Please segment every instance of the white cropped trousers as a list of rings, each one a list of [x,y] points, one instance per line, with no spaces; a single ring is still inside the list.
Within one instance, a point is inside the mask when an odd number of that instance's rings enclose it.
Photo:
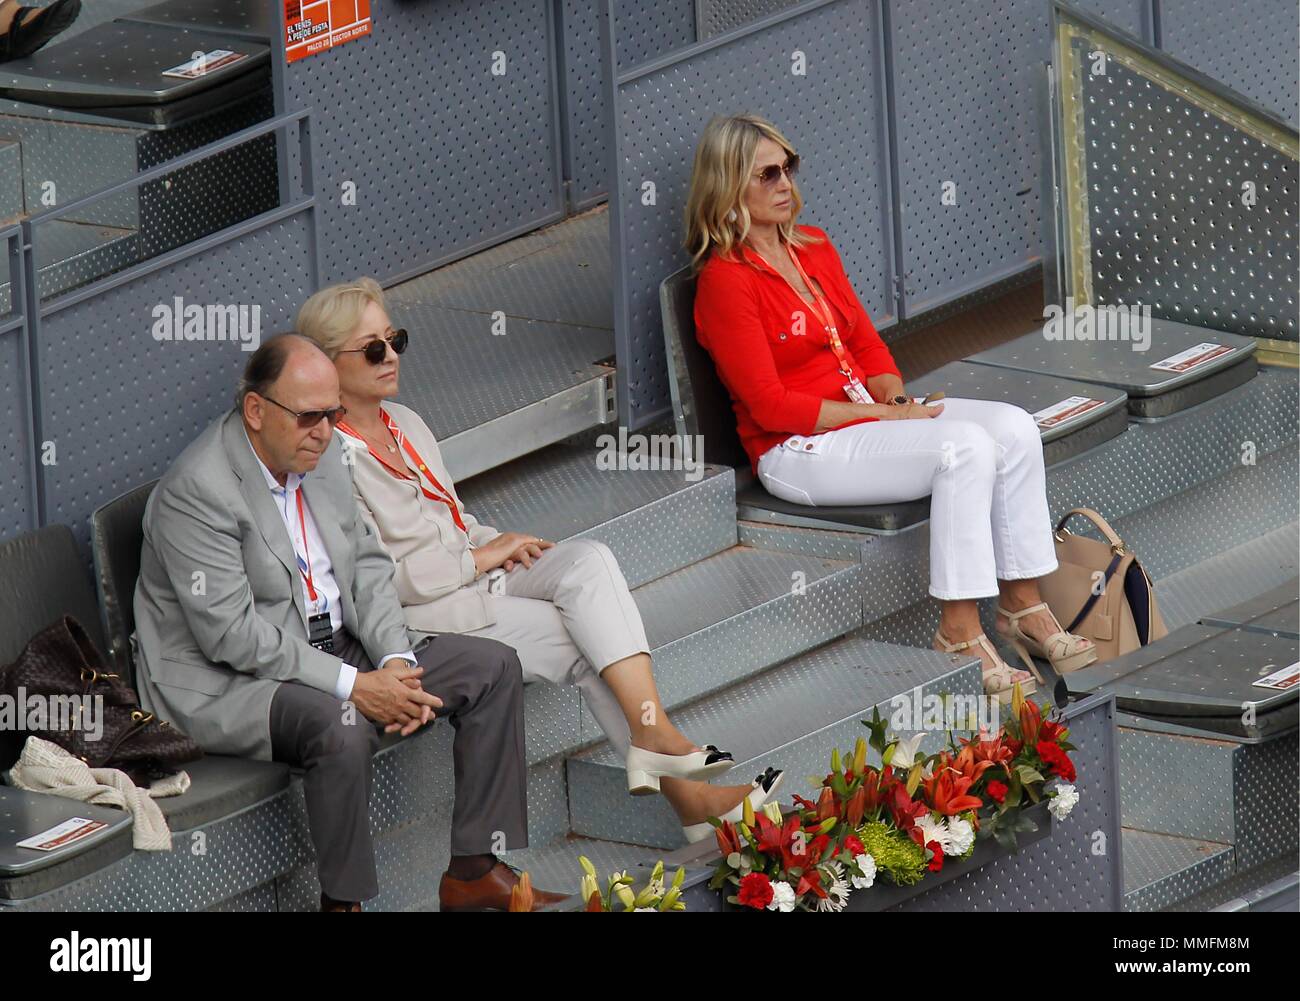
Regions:
[[[939,417],[869,422],[809,436],[793,436],[760,456],[758,475],[768,492],[787,501],[815,506],[886,504],[930,497],[930,595],[943,600],[972,599],[998,594],[997,580],[1038,578],[1057,568],[1048,508],[1041,437],[1032,416],[1020,407],[998,402],[949,398]]]

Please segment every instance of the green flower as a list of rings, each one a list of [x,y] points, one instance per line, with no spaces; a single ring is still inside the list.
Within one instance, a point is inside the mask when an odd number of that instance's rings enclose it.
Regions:
[[[911,885],[920,881],[927,871],[924,849],[888,823],[877,821],[865,824],[858,833],[867,853],[875,859],[877,868],[898,885]]]

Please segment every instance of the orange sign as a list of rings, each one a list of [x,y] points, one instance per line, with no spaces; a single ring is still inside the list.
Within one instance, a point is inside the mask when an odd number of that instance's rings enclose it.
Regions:
[[[287,60],[291,62],[332,48],[343,43],[369,34],[371,29],[370,0],[285,0],[286,48]]]

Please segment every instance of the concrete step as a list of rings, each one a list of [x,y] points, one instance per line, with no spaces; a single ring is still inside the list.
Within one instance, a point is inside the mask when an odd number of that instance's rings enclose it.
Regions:
[[[580,442],[558,444],[456,485],[466,508],[482,522],[505,531],[527,531],[555,541],[584,537],[604,542],[613,551],[630,586],[637,587],[736,545],[734,472],[728,467],[705,466],[694,479],[685,471],[597,469],[594,436]]]
[[[924,712],[924,697],[941,693],[972,696],[981,694],[978,660],[871,642],[851,634],[674,712],[674,724],[698,742],[710,742],[733,753],[737,764],[728,775],[715,780],[715,784],[744,784],[770,766],[786,769],[780,800],[788,803],[792,793],[812,795],[808,776],[824,776],[831,747],[850,748],[866,731],[859,722],[877,705],[886,718],[902,707],[911,723],[914,702]],[[662,797],[629,797],[624,764],[606,744],[568,758],[567,770],[572,831],[605,840],[673,848],[685,843],[677,819]],[[936,750],[943,734],[930,733],[926,750]]]
[[[1231,845],[1149,832],[1125,827],[1122,832],[1124,896],[1124,911],[1153,911],[1167,908],[1229,877],[1233,869],[1233,850]]]

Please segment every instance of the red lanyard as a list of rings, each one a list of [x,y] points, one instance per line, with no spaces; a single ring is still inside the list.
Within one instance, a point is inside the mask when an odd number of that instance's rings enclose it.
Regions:
[[[413,462],[418,470],[431,483],[432,491],[417,481],[417,485],[427,499],[443,503],[447,506],[457,527],[468,536],[468,532],[459,512],[457,503],[448,490],[441,485],[419,454],[387,412],[380,408],[380,415],[386,426]],[[390,464],[367,443],[367,452],[396,478],[409,481],[413,478],[407,471],[398,469]],[[339,421],[338,427],[345,432],[363,440],[362,436],[347,424]]]
[[[850,380],[855,380],[852,361],[839,336],[830,303],[812,283],[792,249],[786,244],[786,250],[794,266],[814,300],[812,307],[814,312],[822,323],[827,334],[828,344],[836,358],[842,374]],[[784,275],[772,268],[782,279],[801,302],[808,305],[803,298]],[[762,260],[762,255],[755,252]]]
[[[304,505],[300,483],[299,488],[295,491],[297,508],[304,549],[303,555],[299,561],[301,571],[308,589],[309,595],[314,606],[318,599],[310,566],[309,545],[307,531],[305,526]]]

